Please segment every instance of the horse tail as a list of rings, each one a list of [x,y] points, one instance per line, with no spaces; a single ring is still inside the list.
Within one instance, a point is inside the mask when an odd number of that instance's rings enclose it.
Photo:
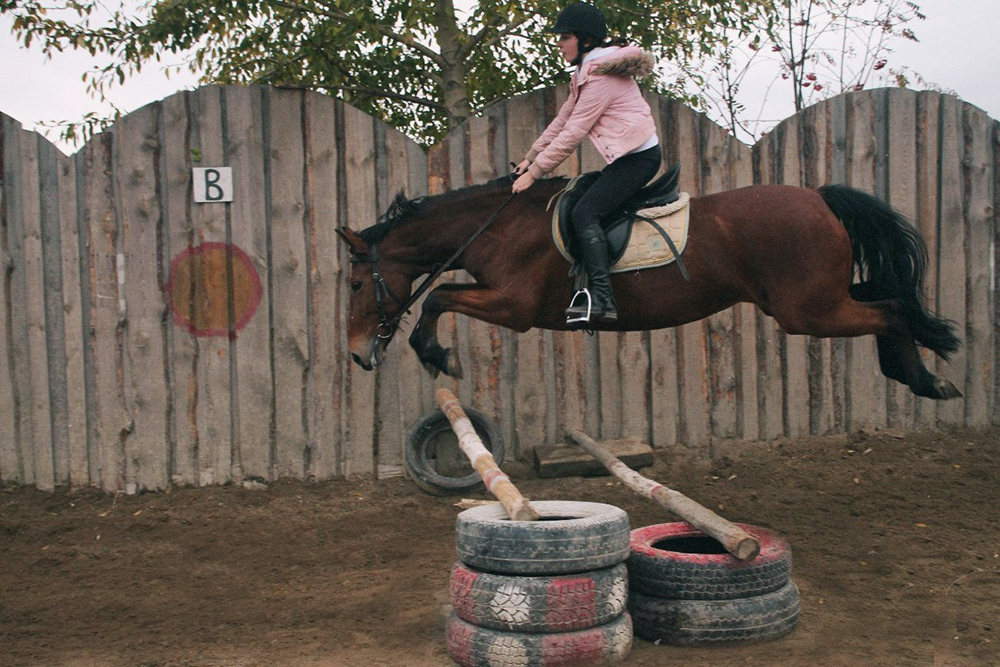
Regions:
[[[960,347],[962,341],[955,335],[953,322],[933,314],[926,308],[923,297],[925,268],[928,260],[927,249],[918,232],[907,219],[886,203],[872,195],[843,185],[828,185],[818,189],[819,194],[845,227],[851,240],[853,265],[862,282],[851,286],[852,297],[864,301],[895,299],[902,304],[902,313],[916,341],[923,346],[932,350],[945,359]]]

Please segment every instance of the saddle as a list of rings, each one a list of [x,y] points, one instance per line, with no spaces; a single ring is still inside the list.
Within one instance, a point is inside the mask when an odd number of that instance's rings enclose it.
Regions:
[[[679,163],[655,181],[639,190],[620,210],[618,214],[602,224],[607,236],[612,273],[660,266],[674,261],[683,249],[688,220],[687,193],[678,193]],[[553,216],[553,235],[557,248],[569,262],[574,263],[575,252],[573,236],[570,229],[572,209],[601,174],[595,171],[582,174],[572,179],[558,195]]]

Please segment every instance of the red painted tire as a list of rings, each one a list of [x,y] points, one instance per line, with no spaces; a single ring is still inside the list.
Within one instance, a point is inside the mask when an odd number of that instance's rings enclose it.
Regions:
[[[614,665],[623,662],[631,650],[633,636],[631,619],[627,611],[607,624],[580,631],[549,634],[504,632],[472,625],[452,614],[446,623],[446,643],[449,656],[462,667],[578,667],[582,665]]]
[[[574,575],[550,576],[507,576],[478,571],[458,561],[452,569],[450,584],[450,601],[457,617],[477,626],[510,632],[533,633],[560,633],[586,629],[608,623],[625,611],[628,595],[627,571],[624,564]]]
[[[740,561],[725,551],[719,543],[685,522],[674,522],[654,525],[633,530],[631,534],[631,552],[627,562],[631,589],[647,595],[673,599],[696,600],[718,600],[743,598],[761,595],[780,589],[789,582],[792,566],[791,549],[787,541],[779,535],[764,528],[743,524],[737,524],[760,542],[760,554],[751,561]]]

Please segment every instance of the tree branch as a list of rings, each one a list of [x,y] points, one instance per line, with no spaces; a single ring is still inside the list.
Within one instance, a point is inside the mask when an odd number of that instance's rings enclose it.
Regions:
[[[443,69],[447,64],[441,54],[410,37],[398,33],[387,26],[377,22],[373,22],[373,27],[384,36],[413,49],[431,60]],[[333,19],[340,21],[351,21],[352,17],[324,0],[317,0],[318,5],[322,5],[325,9],[316,9],[304,7],[297,3],[290,3],[284,0],[273,0],[276,4],[290,8],[316,12]]]

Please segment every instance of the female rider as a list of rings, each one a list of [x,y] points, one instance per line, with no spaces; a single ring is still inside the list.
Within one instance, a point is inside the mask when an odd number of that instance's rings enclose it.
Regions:
[[[609,164],[572,210],[571,222],[579,257],[589,278],[593,302],[589,314],[587,305],[575,297],[566,313],[568,325],[575,327],[594,322],[612,322],[617,320],[617,309],[610,283],[607,240],[600,222],[614,212],[655,175],[661,164],[659,141],[651,110],[634,79],[649,75],[653,65],[652,55],[634,46],[622,46],[620,42],[608,43],[606,21],[600,10],[581,1],[565,7],[550,31],[558,33],[558,45],[565,60],[576,67],[571,80],[569,96],[557,116],[534,143],[525,158],[514,170],[519,176],[512,186],[514,194],[526,190],[538,179],[555,168],[570,156],[586,135]]]

